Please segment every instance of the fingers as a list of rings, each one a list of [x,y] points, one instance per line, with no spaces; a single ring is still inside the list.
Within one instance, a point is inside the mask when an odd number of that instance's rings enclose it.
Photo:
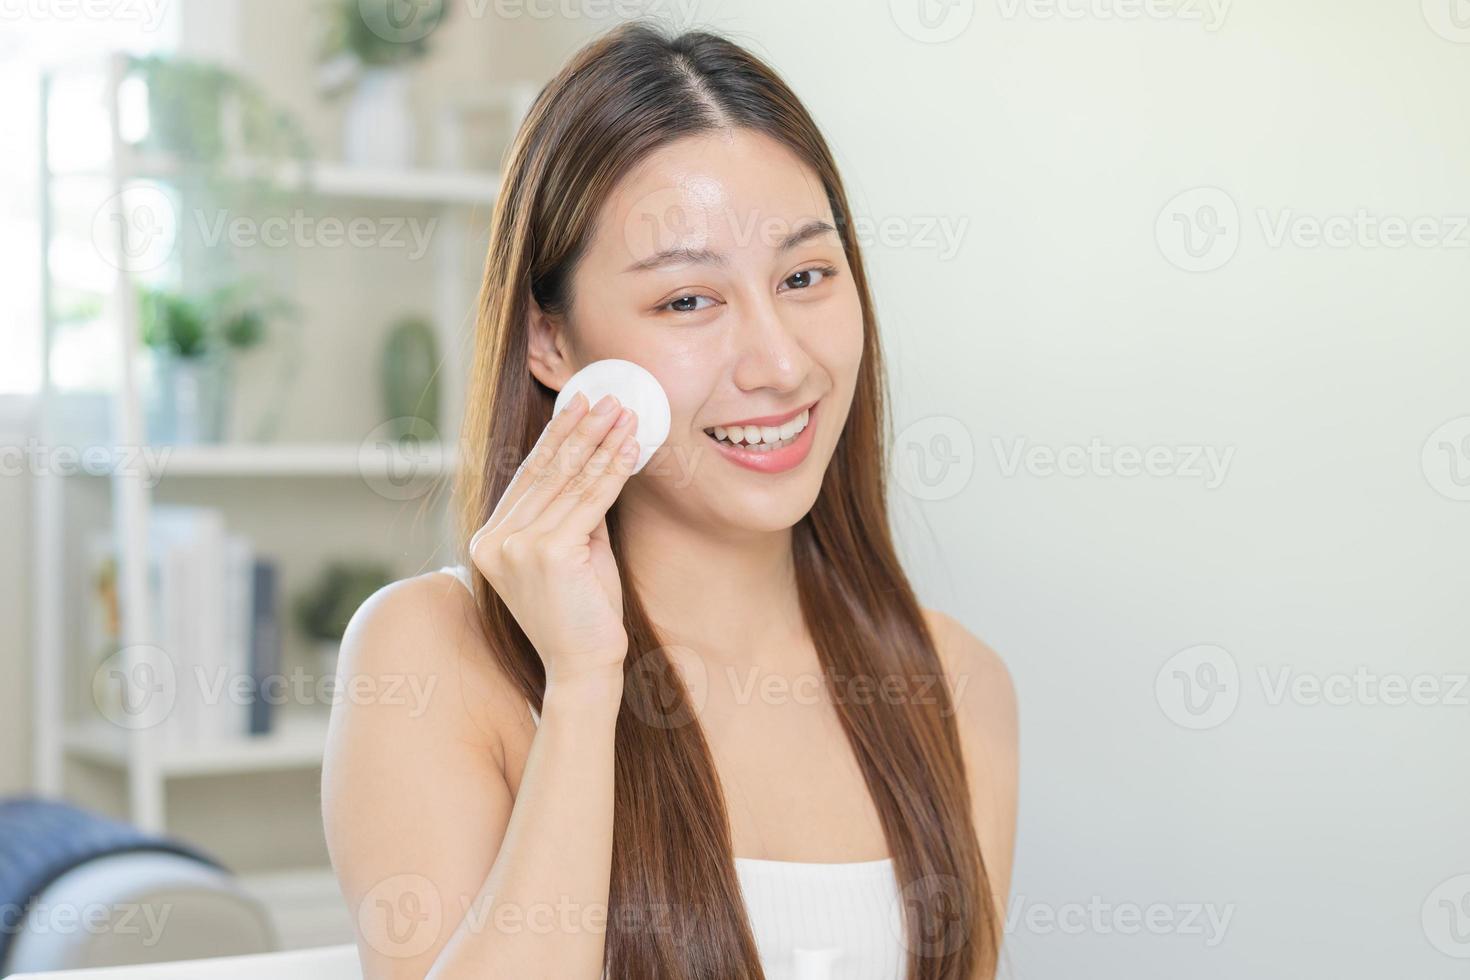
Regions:
[[[504,534],[509,535],[532,525],[571,483],[578,480],[596,451],[610,439],[621,439],[626,428],[623,411],[615,398],[608,396],[593,406],[593,411],[579,422],[557,450],[538,462],[536,473],[526,490],[501,523]]]
[[[483,525],[472,535],[468,545],[469,552],[482,572],[486,572],[487,563],[492,560],[498,546],[485,549],[482,563],[482,542],[494,534],[498,539],[505,536],[503,524],[538,479],[546,479],[545,473],[552,465],[556,454],[588,415],[590,408],[583,392],[576,392],[560,412],[555,413],[544,429],[530,452],[519,466],[494,509]]]
[[[592,408],[591,412],[575,422],[558,445],[553,437],[538,451],[526,459],[520,479],[524,484],[519,496],[500,519],[488,522],[489,528],[501,540],[530,525],[584,468],[600,444],[614,433],[620,440],[624,431],[618,427],[623,414],[616,399],[609,395]],[[597,411],[597,407],[604,407],[607,411]]]
[[[639,445],[634,433],[637,420],[632,410],[625,410],[630,417],[627,423],[614,427],[603,444],[599,446],[580,473],[565,485],[558,495],[527,528],[531,533],[570,543],[583,543],[602,526],[604,517],[631,475],[639,455]]]
[[[587,415],[590,409],[585,394],[579,391],[575,393],[562,410],[553,416],[526,457],[519,466],[480,533],[497,525],[521,499],[578,425]]]

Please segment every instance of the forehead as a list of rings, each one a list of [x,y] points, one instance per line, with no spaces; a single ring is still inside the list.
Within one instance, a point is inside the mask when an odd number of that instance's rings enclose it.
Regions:
[[[706,248],[724,252],[770,249],[808,219],[833,220],[824,187],[814,171],[780,142],[748,129],[706,133],[680,139],[650,154],[619,183],[602,208],[591,248],[603,262],[621,267],[664,249],[675,247]]]

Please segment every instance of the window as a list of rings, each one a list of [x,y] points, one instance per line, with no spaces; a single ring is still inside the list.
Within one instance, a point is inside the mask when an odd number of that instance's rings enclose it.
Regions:
[[[0,396],[34,396],[42,381],[42,303],[40,82],[43,71],[52,66],[76,64],[114,49],[142,53],[174,50],[178,37],[177,4],[157,4],[118,0],[110,4],[50,4],[21,0],[0,5],[0,108],[0,132],[7,134],[7,150],[0,159],[0,283]],[[53,141],[84,140],[97,120],[63,114],[50,119]],[[53,272],[69,261],[64,249],[53,255]]]

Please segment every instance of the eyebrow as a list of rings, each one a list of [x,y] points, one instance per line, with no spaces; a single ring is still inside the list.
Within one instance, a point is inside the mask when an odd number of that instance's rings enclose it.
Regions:
[[[694,248],[686,246],[674,246],[634,262],[624,269],[624,273],[640,272],[666,265],[690,263],[698,264],[727,265],[728,255],[706,248]],[[782,239],[777,246],[777,252],[787,251],[811,239],[827,233],[835,233],[836,229],[832,224],[824,220],[817,219],[806,222]]]

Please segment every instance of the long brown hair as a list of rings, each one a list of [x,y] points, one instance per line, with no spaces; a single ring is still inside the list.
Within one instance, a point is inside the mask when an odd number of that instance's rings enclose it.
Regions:
[[[479,309],[458,488],[464,542],[488,517],[551,416],[555,394],[530,375],[527,328],[531,299],[551,314],[567,310],[572,273],[613,185],[647,154],[684,136],[743,126],[788,146],[822,181],[861,300],[864,337],[862,359],[850,411],[814,506],[793,529],[793,556],[801,609],[826,677],[913,680],[945,677],[932,637],[893,546],[886,508],[887,403],[876,321],[844,187],[823,137],[796,96],[768,66],[729,39],[701,30],[671,36],[658,26],[635,20],[612,29],[583,47],[540,92],[507,155],[501,193],[494,212]],[[684,688],[628,574],[615,503],[606,522],[623,581],[625,626],[629,639],[622,707],[616,724],[614,832],[605,962],[611,978],[763,978],[734,865],[726,807],[708,746]],[[998,935],[948,687],[937,682],[925,697],[834,697],[836,710],[878,812],[900,886],[909,976],[913,980],[967,980],[994,975]],[[543,662],[483,576],[474,575],[480,621],[500,665],[539,710],[545,685]],[[647,719],[681,717],[688,723],[650,724]]]

